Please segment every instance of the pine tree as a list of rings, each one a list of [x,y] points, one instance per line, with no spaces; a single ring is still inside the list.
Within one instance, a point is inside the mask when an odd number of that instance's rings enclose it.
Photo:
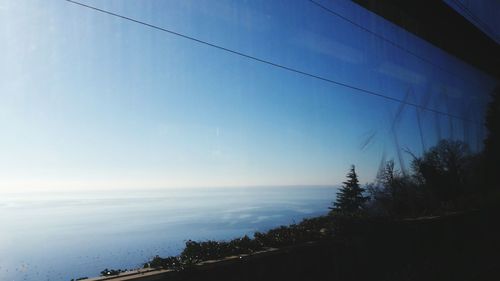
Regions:
[[[347,181],[343,182],[343,185],[337,195],[336,201],[333,204],[332,210],[343,213],[349,213],[351,214],[360,211],[364,204],[368,198],[363,196],[365,190],[359,186],[359,181],[357,175],[355,171],[355,167],[353,164],[347,176]]]

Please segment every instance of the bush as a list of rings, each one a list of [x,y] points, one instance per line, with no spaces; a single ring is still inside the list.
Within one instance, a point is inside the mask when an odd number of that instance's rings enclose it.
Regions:
[[[162,258],[158,256],[155,256],[150,262],[145,264],[145,267],[158,268],[174,270],[178,270],[182,269],[182,264],[179,258],[177,257],[170,256],[166,258]]]
[[[260,249],[259,244],[255,240],[251,239],[247,236],[243,236],[245,237],[234,239],[228,242],[222,241],[223,242],[213,241],[198,242],[190,240],[186,242],[185,248],[180,255],[180,260],[187,265],[191,265],[202,261],[218,259],[225,257],[242,254],[246,254],[254,252]]]
[[[310,241],[315,241],[329,237],[333,232],[333,224],[332,217],[328,217],[324,216],[310,219],[305,219],[301,223],[288,226],[282,226],[263,233],[257,231],[254,235],[254,240],[247,236],[227,241],[204,241],[200,242],[189,240],[187,241],[184,249],[178,257],[172,257],[162,258],[157,256],[143,266],[146,268],[159,268],[175,270],[180,270],[200,262],[245,254],[250,254],[263,249],[273,247],[282,247]],[[106,268],[105,274],[109,275]]]
[[[112,269],[107,269],[107,268],[100,272],[101,277],[102,276],[113,276],[118,275],[123,272],[126,272],[126,270],[122,270],[120,269],[116,270]]]
[[[326,238],[330,234],[332,233],[332,224],[331,217],[320,217],[316,218],[303,220],[301,223],[288,226],[282,226],[278,228],[272,229],[265,233],[256,232],[254,235],[256,241],[263,247],[282,247],[311,241],[315,241]]]

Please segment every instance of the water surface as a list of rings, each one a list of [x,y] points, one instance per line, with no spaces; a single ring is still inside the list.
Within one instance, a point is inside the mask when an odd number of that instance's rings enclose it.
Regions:
[[[229,239],[245,235],[251,235],[256,231],[263,231],[276,226],[298,222],[303,218],[325,214],[335,195],[335,187],[302,186],[304,187],[188,188],[139,191],[75,192],[68,193],[56,192],[34,194],[19,193],[1,194],[0,202],[0,280],[44,280],[55,281],[88,276],[96,276],[105,268],[136,268],[155,255],[178,255],[186,240]]]

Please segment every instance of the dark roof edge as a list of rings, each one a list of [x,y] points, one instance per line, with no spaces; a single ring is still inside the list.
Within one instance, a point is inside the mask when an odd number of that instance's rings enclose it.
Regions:
[[[462,60],[495,77],[500,80],[500,46],[492,39],[461,15],[443,1],[402,0],[353,0],[354,2],[388,20]]]

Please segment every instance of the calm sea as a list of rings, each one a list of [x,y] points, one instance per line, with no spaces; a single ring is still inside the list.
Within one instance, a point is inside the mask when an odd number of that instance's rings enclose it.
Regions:
[[[121,269],[138,267],[155,255],[165,256],[179,254],[186,240],[230,239],[244,235],[251,235],[256,231],[264,231],[273,227],[299,222],[303,218],[326,214],[336,192],[335,187],[304,186],[300,187],[190,188],[141,191],[126,191],[53,193],[28,194],[0,194],[0,280],[68,281],[72,278],[97,276],[105,268]]]

